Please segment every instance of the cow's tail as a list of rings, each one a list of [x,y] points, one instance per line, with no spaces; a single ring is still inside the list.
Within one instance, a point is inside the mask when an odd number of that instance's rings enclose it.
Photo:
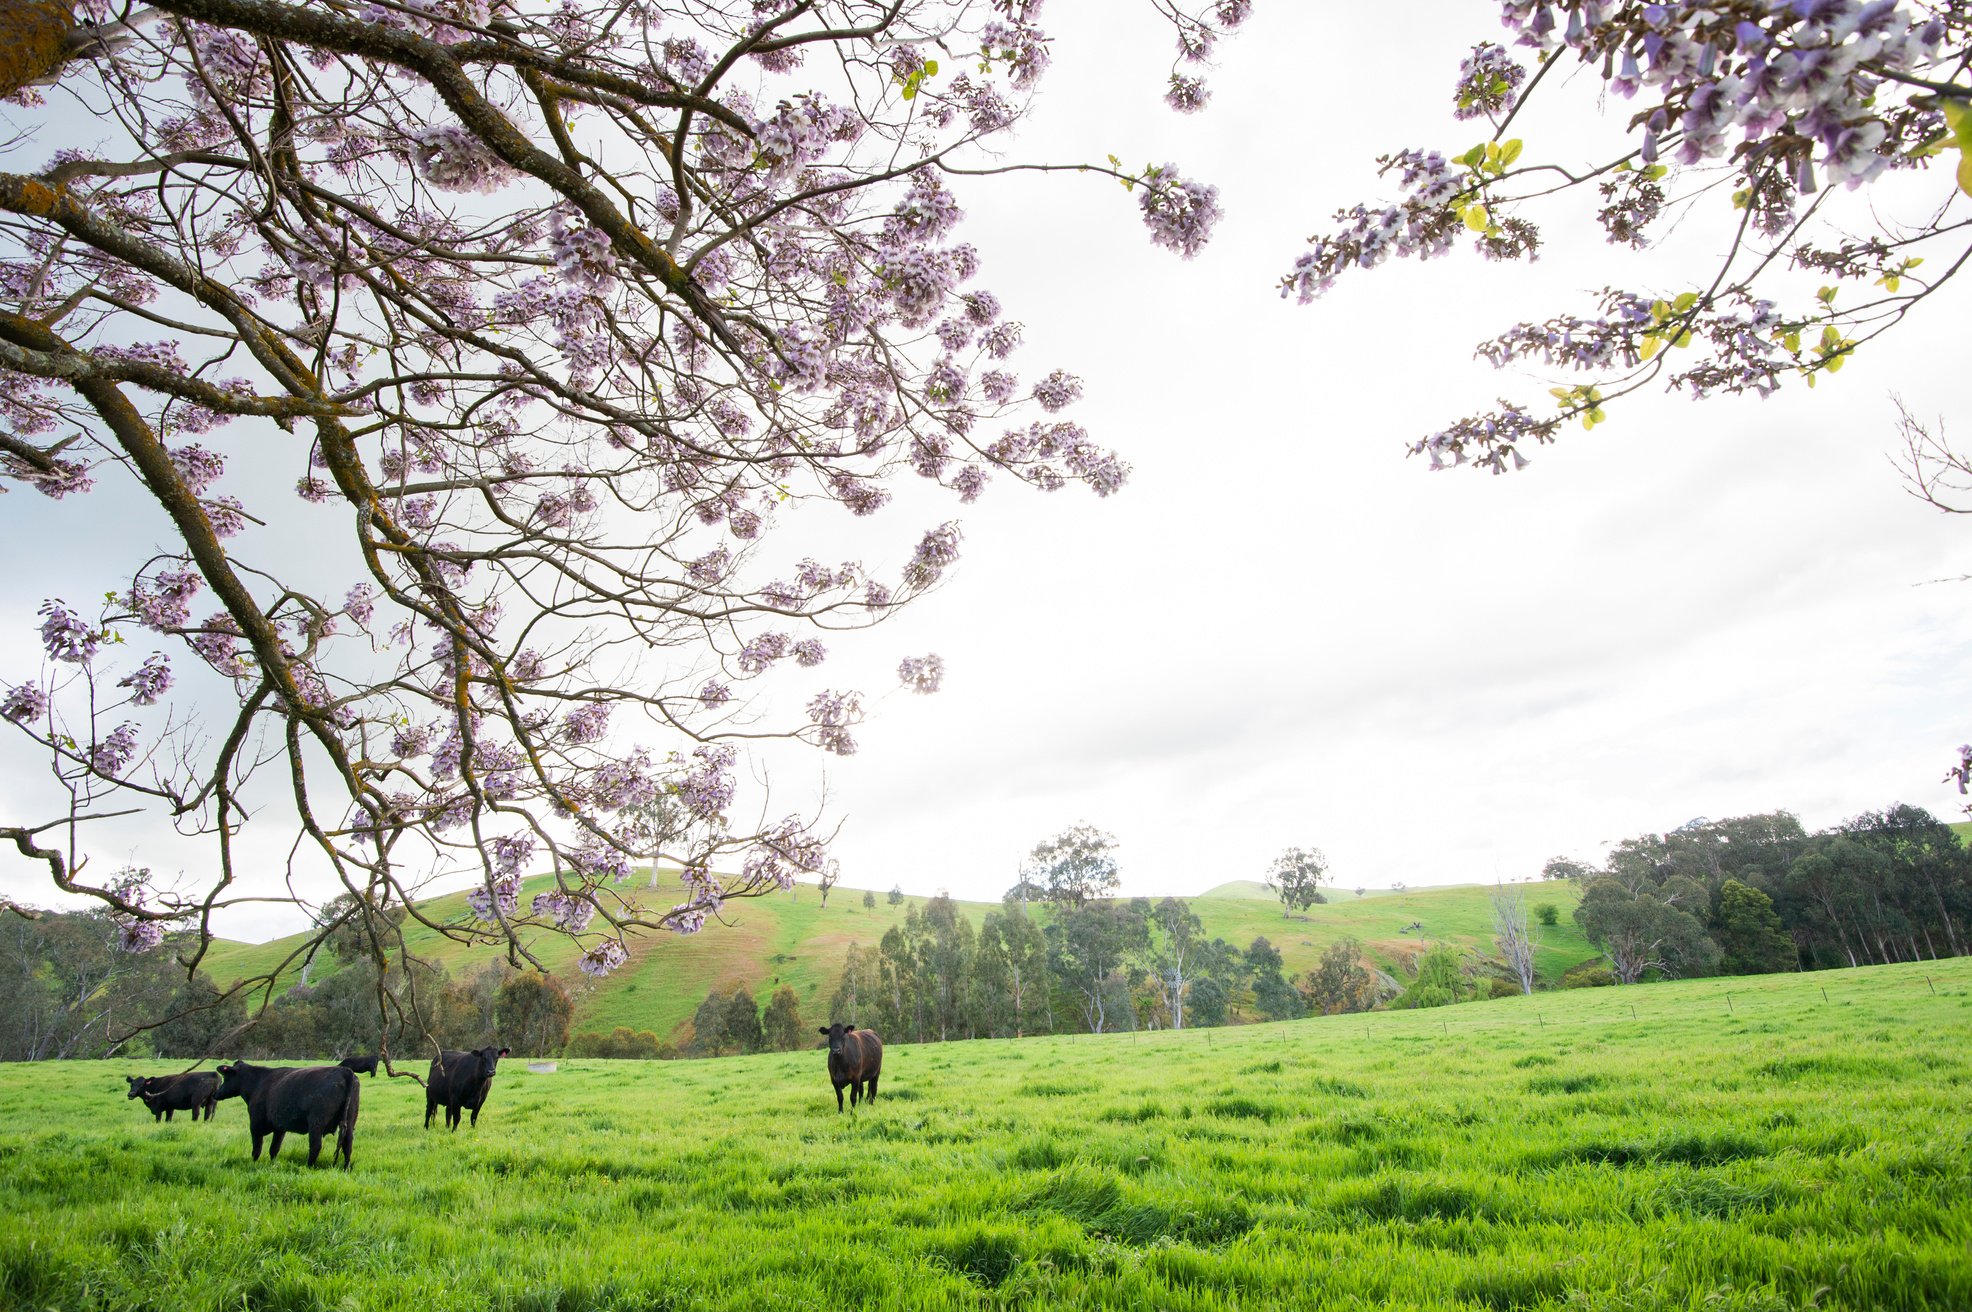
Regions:
[[[344,1070],[345,1094],[336,1136],[337,1149],[342,1159],[342,1165],[345,1170],[350,1167],[353,1151],[353,1138],[360,1105],[361,1083],[355,1072]]]

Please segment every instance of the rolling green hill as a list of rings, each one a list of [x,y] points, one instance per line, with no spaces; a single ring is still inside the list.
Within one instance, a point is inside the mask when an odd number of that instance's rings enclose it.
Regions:
[[[889,1046],[876,1101],[839,1115],[817,1050],[694,1062],[562,1061],[552,1070],[503,1062],[478,1127],[423,1130],[424,1092],[406,1078],[362,1080],[352,1170],[305,1169],[306,1138],[290,1134],[278,1161],[250,1161],[246,1110],[224,1101],[213,1122],[156,1124],[125,1096],[126,1061],[23,1063],[0,1083],[0,1307],[105,1312],[559,1312],[814,1308],[946,1312],[1073,1308],[1249,1312],[1273,1308],[1432,1309],[1438,1312],[1961,1312],[1972,1304],[1972,1144],[1964,1112],[1972,1062],[1972,959],[1583,991],[1227,1029]]]
[[[762,1001],[782,984],[795,988],[804,1016],[825,1012],[851,945],[874,947],[921,897],[891,907],[880,894],[875,910],[864,910],[861,890],[838,886],[824,909],[815,888],[804,886],[792,893],[728,904],[726,922],[692,936],[652,935],[630,941],[630,961],[605,981],[590,982],[575,969],[576,948],[559,935],[538,934],[529,945],[577,997],[576,1032],[625,1026],[671,1035],[709,990],[744,984]],[[1493,954],[1491,888],[1474,885],[1365,893],[1330,892],[1331,902],[1285,918],[1279,903],[1257,883],[1236,880],[1190,900],[1207,933],[1243,947],[1263,935],[1282,953],[1289,974],[1310,968],[1326,946],[1347,935],[1360,939],[1378,965],[1395,972],[1426,943],[1443,941],[1486,955]],[[1566,883],[1519,885],[1529,903],[1554,902],[1562,912],[1559,926],[1536,929],[1538,969],[1546,979],[1596,955],[1569,918],[1577,893]],[[304,939],[298,935],[259,944],[222,941],[213,946],[205,966],[216,981],[227,982],[277,970]],[[493,949],[468,947],[413,923],[405,931],[413,952],[442,964],[456,976],[499,957]],[[419,904],[422,915],[441,923],[465,922],[469,915],[461,892]],[[976,924],[995,904],[960,902],[960,909]],[[525,883],[522,905],[551,883],[542,875]],[[290,963],[286,978],[298,979],[299,963]],[[313,978],[320,978],[327,961],[317,961]]]

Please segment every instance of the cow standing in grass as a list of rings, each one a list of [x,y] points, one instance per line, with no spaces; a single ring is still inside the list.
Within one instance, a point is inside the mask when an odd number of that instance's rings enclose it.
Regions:
[[[316,1165],[324,1135],[333,1132],[335,1140],[331,1158],[347,1170],[353,1157],[353,1134],[360,1102],[360,1081],[355,1073],[338,1066],[298,1068],[271,1068],[243,1062],[217,1067],[222,1078],[217,1098],[241,1097],[248,1107],[253,1160],[259,1160],[264,1137],[271,1134],[269,1161],[277,1159],[286,1132],[309,1134],[308,1166]]]
[[[209,1121],[216,1109],[220,1077],[211,1071],[165,1076],[126,1076],[129,1087],[127,1099],[141,1099],[157,1120],[171,1121],[175,1110],[190,1110],[194,1121],[198,1120],[202,1110]]]
[[[380,1057],[349,1057],[342,1059],[337,1063],[340,1067],[358,1074],[365,1074],[373,1077],[377,1071]]]
[[[427,1108],[424,1124],[428,1130],[435,1110],[442,1105],[445,1109],[445,1125],[456,1131],[463,1109],[471,1109],[471,1124],[476,1128],[477,1118],[484,1104],[500,1058],[508,1055],[509,1048],[489,1046],[475,1051],[444,1050],[431,1064],[427,1079]]]
[[[843,1089],[846,1084],[850,1088],[849,1106],[854,1107],[861,1100],[874,1101],[882,1062],[882,1044],[879,1036],[872,1030],[858,1030],[854,1024],[836,1023],[819,1029],[827,1038],[829,1076],[837,1097],[839,1114],[843,1109]]]

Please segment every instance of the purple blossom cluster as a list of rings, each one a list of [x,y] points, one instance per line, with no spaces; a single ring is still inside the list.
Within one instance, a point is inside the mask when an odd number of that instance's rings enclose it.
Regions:
[[[88,664],[96,655],[105,635],[68,608],[60,599],[45,600],[38,613],[44,618],[39,631],[46,654],[53,660],[73,664]]]
[[[1459,78],[1454,92],[1455,118],[1462,121],[1480,117],[1496,118],[1513,108],[1518,89],[1526,78],[1526,70],[1512,58],[1506,49],[1492,42],[1481,42],[1461,64]]]
[[[531,904],[534,915],[551,918],[557,929],[570,933],[580,933],[586,930],[592,921],[596,911],[595,906],[584,898],[559,890],[554,890],[534,896]]]
[[[172,685],[173,677],[167,659],[162,653],[152,653],[138,668],[119,681],[119,686],[130,688],[132,703],[141,706],[150,706],[159,701]]]
[[[1061,370],[1055,370],[1032,388],[1032,395],[1046,412],[1057,413],[1080,398],[1083,390],[1080,379]]]
[[[145,627],[158,631],[184,627],[190,619],[189,602],[201,586],[201,580],[196,571],[189,569],[166,569],[160,571],[148,584],[140,580],[124,598],[124,604]]]
[[[1342,230],[1310,239],[1311,249],[1301,255],[1282,283],[1281,295],[1293,294],[1304,305],[1331,289],[1338,275],[1347,268],[1372,269],[1393,257],[1427,259],[1449,252],[1457,235],[1465,229],[1464,221],[1452,206],[1468,187],[1465,174],[1439,153],[1408,150],[1382,160],[1380,172],[1398,171],[1400,187],[1409,194],[1402,202],[1372,210],[1360,204],[1336,215]]]
[[[563,731],[566,741],[572,744],[592,744],[599,741],[606,735],[612,708],[605,702],[588,702],[570,712],[563,720]]]
[[[901,683],[915,693],[928,695],[939,691],[944,672],[944,664],[941,657],[935,654],[928,654],[921,657],[907,657],[899,664],[898,673]]]
[[[237,677],[246,674],[249,665],[237,646],[242,636],[236,622],[222,611],[207,618],[196,633],[190,635],[187,642],[214,669],[222,674]]]
[[[521,176],[496,156],[476,135],[457,125],[439,125],[424,130],[415,140],[412,156],[417,171],[430,186],[443,191],[491,193],[499,190]]]
[[[117,778],[124,774],[135,756],[138,746],[137,728],[132,722],[122,722],[91,748],[89,755],[90,765],[96,772],[108,778]]]
[[[710,821],[722,818],[734,795],[735,781],[733,770],[738,758],[737,749],[728,744],[704,744],[692,750],[694,765],[675,781],[675,794],[691,813],[703,820]]]
[[[520,875],[508,875],[495,878],[466,892],[466,901],[475,918],[483,922],[503,921],[516,916],[521,885]]]
[[[1893,164],[1880,149],[1891,135],[1876,93],[1889,75],[1919,76],[1942,57],[1947,24],[1937,14],[1912,13],[1894,0],[1794,0],[1790,3],[1646,4],[1639,7],[1584,0],[1558,5],[1542,0],[1503,0],[1502,19],[1524,44],[1551,53],[1566,49],[1609,70],[1610,87],[1626,97],[1648,90],[1661,97],[1658,107],[1637,115],[1643,130],[1642,152],[1647,161],[1656,159],[1660,139],[1676,133],[1680,163],[1691,164],[1749,150],[1790,160],[1800,190],[1813,190],[1812,163],[1817,156],[1827,177],[1855,188]]]
[[[1190,114],[1199,112],[1205,108],[1210,99],[1211,93],[1202,79],[1173,72],[1170,77],[1169,87],[1164,98],[1167,104],[1176,112]]]
[[[808,704],[807,711],[812,723],[811,741],[832,754],[846,756],[855,754],[857,743],[848,729],[861,721],[863,713],[860,695],[856,693],[824,690],[813,697]]]
[[[600,979],[608,976],[627,962],[629,958],[628,950],[618,938],[606,937],[583,953],[578,962],[578,968],[586,975],[593,979]]]
[[[755,886],[770,883],[784,891],[793,888],[799,874],[818,872],[824,868],[827,859],[825,843],[796,817],[790,816],[763,834],[743,862],[742,875],[747,883]]]
[[[1203,249],[1222,214],[1216,187],[1185,179],[1177,173],[1175,166],[1168,164],[1148,170],[1140,185],[1139,204],[1144,224],[1150,231],[1153,243],[1177,252],[1185,259],[1190,259]]]
[[[47,711],[49,702],[46,694],[38,684],[26,683],[9,687],[4,696],[0,696],[0,717],[18,724],[24,724],[41,719]]]
[[[960,530],[957,522],[948,522],[925,532],[904,572],[904,580],[911,588],[920,590],[930,587],[940,579],[947,568],[956,562],[959,556]]]
[[[535,837],[529,833],[521,833],[497,836],[493,841],[490,857],[495,874],[500,877],[523,875],[527,867],[532,861],[537,845]]]

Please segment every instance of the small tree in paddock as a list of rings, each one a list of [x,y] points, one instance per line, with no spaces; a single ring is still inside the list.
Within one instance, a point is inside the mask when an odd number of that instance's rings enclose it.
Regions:
[[[726,1005],[724,1028],[726,1043],[738,1053],[746,1054],[760,1051],[763,1043],[763,1029],[757,1003],[749,989],[741,985],[735,988]]]
[[[877,897],[873,890],[864,890],[861,900],[867,914],[872,914],[877,904]]]
[[[1536,919],[1541,926],[1550,928],[1558,926],[1560,912],[1557,904],[1550,902],[1542,902],[1534,906],[1533,910]]]
[[[796,993],[792,987],[783,984],[773,992],[761,1022],[763,1042],[767,1049],[779,1052],[792,1051],[805,1045],[807,1039]]]
[[[1267,873],[1264,883],[1282,902],[1284,919],[1293,911],[1302,910],[1327,901],[1319,886],[1329,878],[1328,862],[1319,849],[1295,847],[1287,850],[1274,860]]]
[[[1359,940],[1347,936],[1325,949],[1315,969],[1297,978],[1296,982],[1309,1011],[1320,1016],[1369,1010],[1376,1001],[1376,979],[1363,962],[1363,946]]]
[[[1509,889],[1503,885],[1496,888],[1492,898],[1496,945],[1502,959],[1522,994],[1533,994],[1536,980],[1534,946],[1524,897],[1518,889]]]
[[[1110,897],[1121,883],[1115,852],[1117,841],[1114,836],[1089,825],[1083,824],[1071,827],[1034,846],[1021,870],[1022,882],[1036,888],[1040,898],[1058,906],[1079,907],[1090,901]]]
[[[515,972],[500,985],[495,1002],[496,1031],[502,1044],[526,1055],[549,1055],[560,1051],[568,1041],[573,1004],[567,989],[552,975],[539,971]]]

